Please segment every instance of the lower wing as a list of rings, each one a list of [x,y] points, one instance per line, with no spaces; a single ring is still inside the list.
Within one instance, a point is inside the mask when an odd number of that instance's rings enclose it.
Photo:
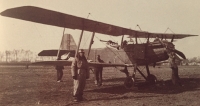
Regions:
[[[35,62],[31,64],[34,65],[44,65],[55,66],[59,65],[57,66],[71,66],[72,62],[73,61],[65,60],[58,60],[56,61],[45,61]],[[91,67],[96,67],[100,66],[105,67],[131,67],[134,65],[132,64],[119,64],[105,63],[90,62],[88,62],[90,68]]]

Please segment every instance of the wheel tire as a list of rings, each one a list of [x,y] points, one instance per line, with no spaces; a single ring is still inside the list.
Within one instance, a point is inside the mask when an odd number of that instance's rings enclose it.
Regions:
[[[153,75],[151,74],[147,76],[147,82],[150,84],[155,84],[157,82],[157,78]]]
[[[130,89],[134,84],[134,80],[133,82],[132,77],[127,77],[124,82],[124,84],[125,88]]]

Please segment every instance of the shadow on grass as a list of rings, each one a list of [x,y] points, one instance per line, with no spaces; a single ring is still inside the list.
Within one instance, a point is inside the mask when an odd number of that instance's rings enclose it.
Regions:
[[[130,92],[144,93],[148,93],[165,94],[174,94],[181,93],[187,91],[193,91],[200,90],[200,78],[182,78],[181,81],[183,86],[175,85],[173,85],[171,80],[162,81],[158,81],[156,85],[152,85],[148,84],[147,83],[143,81],[144,82],[139,81],[135,87],[137,87],[137,89],[127,89],[122,85],[116,85],[112,86],[112,85],[105,87],[101,87],[96,89],[85,91],[88,92],[96,92],[101,93],[118,94],[122,94]],[[110,81],[115,80],[113,81],[119,80],[117,81],[122,81],[122,79],[115,79],[117,80],[111,79],[113,80],[108,80]]]
[[[96,89],[85,91],[93,94],[94,92],[97,93],[104,93],[102,94],[104,95],[93,98],[92,98],[89,100],[86,101],[91,101],[112,100],[130,99],[138,99],[143,98],[156,97],[160,95],[154,95],[157,94],[176,94],[189,91],[196,91],[200,90],[200,78],[182,78],[181,81],[183,86],[173,85],[171,80],[163,81],[159,81],[155,84],[157,85],[150,85],[143,81],[144,82],[141,82],[137,83],[136,87],[134,87],[131,89],[127,89],[122,85],[118,84],[118,85],[111,86],[113,85],[101,87]],[[137,94],[135,95],[128,95],[125,93],[137,93]],[[152,93],[152,95],[143,95],[146,93]],[[139,93],[144,93],[141,95],[138,95],[138,92]],[[120,79],[116,79],[115,82],[116,80],[120,81]]]
[[[92,101],[105,100],[110,100],[108,101],[112,100],[116,100],[127,99],[134,99],[145,98],[154,97],[158,97],[156,96],[130,96],[132,97],[126,96],[123,96],[119,97],[110,97],[112,98],[108,97],[98,98],[89,100],[87,101]]]
[[[116,78],[106,79],[102,81],[104,82],[124,82],[125,81],[125,77],[121,77],[123,78]],[[137,82],[140,82],[145,80],[139,79],[141,78],[136,78]]]
[[[182,86],[178,85],[173,85],[171,80],[163,81],[158,81],[158,84],[157,82],[156,86],[145,85],[145,84],[143,85],[141,84],[138,89],[139,89],[139,92],[144,93],[149,93],[164,94],[176,94],[188,91],[196,91],[200,90],[199,87],[200,89],[200,78],[181,78],[181,82]]]

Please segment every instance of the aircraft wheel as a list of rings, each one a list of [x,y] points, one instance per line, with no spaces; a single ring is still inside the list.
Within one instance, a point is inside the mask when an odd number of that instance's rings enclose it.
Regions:
[[[127,77],[124,82],[124,84],[125,88],[129,89],[133,86],[134,82],[132,78],[133,77]]]
[[[153,75],[151,74],[147,76],[147,82],[151,84],[155,84],[157,82],[157,78]]]

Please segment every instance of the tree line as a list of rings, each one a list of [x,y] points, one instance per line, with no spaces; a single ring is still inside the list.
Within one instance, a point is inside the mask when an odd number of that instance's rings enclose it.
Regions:
[[[38,56],[37,53],[34,52],[30,50],[25,50],[23,49],[19,50],[13,49],[15,50],[10,50],[0,51],[0,62],[25,62],[23,61],[28,62],[42,61],[47,60],[55,60],[55,57],[49,56]],[[200,63],[200,56],[196,57],[189,58],[183,61],[183,63]]]
[[[19,50],[13,49],[15,50],[10,50],[0,51],[0,62],[33,62],[38,61],[49,60],[53,60],[54,58],[49,56],[47,57],[41,57],[37,55],[38,54],[30,50],[25,50],[23,49]]]
[[[195,62],[196,63],[200,63],[200,56],[196,57],[193,57],[188,59],[189,64],[190,63]]]

